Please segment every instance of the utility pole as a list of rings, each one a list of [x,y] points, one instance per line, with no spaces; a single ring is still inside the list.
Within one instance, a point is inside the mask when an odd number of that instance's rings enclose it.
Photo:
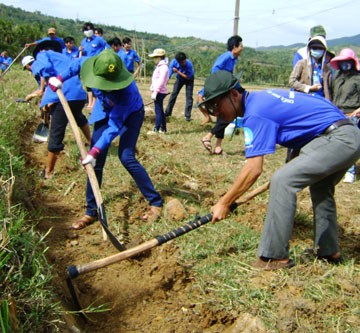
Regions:
[[[235,9],[234,26],[233,35],[238,35],[238,29],[239,17],[240,1],[241,0],[235,0],[236,4],[235,5]]]

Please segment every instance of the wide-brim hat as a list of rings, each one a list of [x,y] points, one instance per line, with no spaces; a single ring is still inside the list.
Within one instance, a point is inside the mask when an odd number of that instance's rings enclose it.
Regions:
[[[134,80],[133,76],[126,68],[120,57],[111,49],[108,49],[103,51],[99,54],[86,60],[82,65],[80,75],[83,82],[86,87],[109,91],[123,89],[130,85]]]
[[[36,59],[37,54],[41,51],[44,50],[52,50],[59,53],[62,53],[62,48],[61,44],[57,41],[49,39],[45,39],[47,40],[44,40],[39,43],[38,43],[33,52],[33,57]]]
[[[239,78],[235,76],[231,73],[227,71],[223,70],[219,70],[212,74],[205,80],[203,100],[202,102],[197,104],[197,107],[201,107],[205,104],[219,96],[226,93],[232,89],[237,88],[241,88],[240,81],[239,83]]]
[[[156,49],[154,49],[153,53],[149,54],[149,57],[161,57],[166,55],[166,51],[164,49],[158,48]]]
[[[338,56],[335,56],[332,60],[331,58],[330,64],[335,70],[339,70],[339,62],[344,61],[353,60],[355,64],[356,70],[360,71],[360,67],[358,58],[353,50],[349,48],[344,48],[346,49],[341,50]]]

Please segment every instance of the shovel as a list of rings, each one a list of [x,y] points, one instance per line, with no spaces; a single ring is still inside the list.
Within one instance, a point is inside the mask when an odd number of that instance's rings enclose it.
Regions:
[[[124,245],[112,234],[108,227],[108,225],[105,212],[105,208],[98,183],[93,166],[90,163],[84,166],[88,176],[95,198],[98,209],[98,213],[103,232],[103,239],[106,240],[108,235],[111,242],[120,252],[126,249]],[[71,128],[74,134],[75,138],[77,144],[82,158],[84,159],[87,154],[82,138],[74,117],[72,113],[69,105],[63,93],[62,89],[57,89],[57,94],[63,107],[69,122]]]
[[[48,138],[49,130],[48,124],[44,123],[46,122],[41,122],[37,127],[33,135],[33,141],[37,143],[43,143],[47,142]]]
[[[158,236],[144,243],[114,255],[88,263],[80,265],[67,267],[67,275],[66,282],[78,312],[81,308],[81,307],[78,299],[71,279],[72,279],[82,274],[87,273],[135,256],[141,253],[163,244],[173,239],[183,235],[206,224],[212,220],[213,215],[210,213],[202,217],[197,217],[192,221],[163,235]],[[267,182],[249,193],[232,204],[229,211],[235,210],[238,205],[245,203],[267,190],[270,186],[270,182]]]

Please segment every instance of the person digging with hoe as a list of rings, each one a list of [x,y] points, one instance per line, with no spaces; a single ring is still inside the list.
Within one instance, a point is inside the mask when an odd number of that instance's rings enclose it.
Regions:
[[[82,81],[85,86],[94,89],[98,101],[102,106],[102,110],[97,109],[93,120],[94,126],[91,141],[91,148],[82,163],[84,165],[91,163],[94,168],[99,185],[101,186],[104,167],[108,150],[111,143],[117,136],[121,137],[118,149],[118,157],[122,164],[131,176],[139,189],[149,204],[147,212],[142,216],[142,220],[150,223],[154,222],[160,218],[163,202],[161,195],[157,192],[147,172],[137,159],[135,155],[136,145],[145,116],[143,101],[133,76],[127,69],[120,58],[112,49],[108,49],[93,57],[88,58],[83,62],[81,58],[72,61],[71,66],[59,75],[49,79],[49,86],[54,91],[63,86],[70,77],[80,75]],[[95,222],[98,218],[96,201],[91,186],[88,180],[86,195],[86,214],[72,225],[73,229],[80,230]]]
[[[338,108],[325,99],[292,91],[276,89],[249,93],[242,88],[237,78],[227,71],[218,71],[208,77],[205,83],[204,96],[202,104],[210,114],[230,122],[237,117],[243,117],[246,161],[234,183],[228,191],[211,209],[213,215],[212,222],[220,221],[228,215],[230,205],[253,185],[262,172],[265,154],[274,154],[277,144],[290,148],[300,149],[299,155],[277,170],[271,179],[269,203],[258,251],[259,257],[254,266],[261,269],[269,270],[293,267],[295,262],[289,258],[289,243],[291,236],[296,208],[296,193],[309,186],[314,216],[314,256],[332,263],[338,263],[342,261],[338,238],[338,228],[334,195],[335,187],[349,168],[360,156],[360,131],[343,114]]]

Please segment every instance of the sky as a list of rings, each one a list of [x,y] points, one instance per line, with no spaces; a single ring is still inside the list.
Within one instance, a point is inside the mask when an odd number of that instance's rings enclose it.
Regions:
[[[237,0],[90,0],[83,1],[73,0],[0,0],[1,3],[32,12],[37,11],[47,15],[58,17],[92,22],[95,26],[103,24],[118,26],[128,30],[160,34],[170,37],[193,37],[226,43],[227,39],[234,34],[235,5]],[[240,5],[238,27],[238,33],[243,39],[244,46],[255,47],[282,45],[288,45],[307,42],[310,28],[315,25],[323,25],[327,33],[327,39],[332,39],[360,34],[358,27],[358,14],[360,10],[360,0],[240,0]]]

